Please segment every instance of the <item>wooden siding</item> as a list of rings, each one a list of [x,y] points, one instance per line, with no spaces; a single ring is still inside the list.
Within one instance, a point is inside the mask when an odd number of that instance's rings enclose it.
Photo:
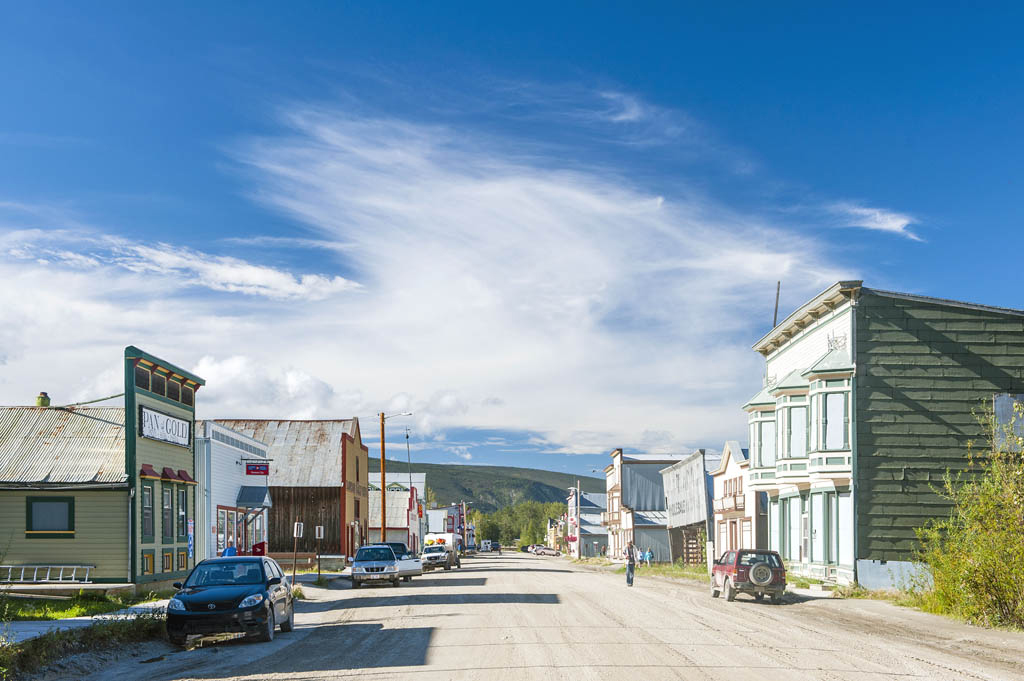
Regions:
[[[269,538],[270,552],[285,553],[293,551],[293,525],[297,517],[304,525],[304,535],[298,542],[298,552],[314,552],[316,548],[315,527],[322,520],[325,530],[325,538],[321,543],[321,554],[342,554],[340,506],[341,487],[280,487],[270,486],[270,492],[273,503],[269,513]]]
[[[63,489],[58,491],[40,491],[3,490],[0,494],[0,553],[3,564],[62,564],[92,565],[97,568],[89,574],[91,580],[129,582],[128,494],[125,490],[103,491],[76,491]],[[26,499],[28,497],[74,497],[75,538],[53,539],[26,538]]]
[[[857,559],[908,560],[917,543],[914,530],[932,518],[948,515],[949,506],[933,490],[947,470],[960,471],[966,467],[969,440],[980,440],[985,436],[972,413],[999,392],[1024,393],[1024,317],[993,311],[884,296],[865,289],[859,302],[856,325],[857,374],[856,379],[856,433]]]

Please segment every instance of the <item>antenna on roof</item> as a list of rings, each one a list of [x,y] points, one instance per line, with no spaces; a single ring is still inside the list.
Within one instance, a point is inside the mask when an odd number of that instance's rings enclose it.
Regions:
[[[777,320],[779,300],[781,284],[781,280],[777,281],[777,286],[775,304],[772,329],[774,329],[777,325]]]

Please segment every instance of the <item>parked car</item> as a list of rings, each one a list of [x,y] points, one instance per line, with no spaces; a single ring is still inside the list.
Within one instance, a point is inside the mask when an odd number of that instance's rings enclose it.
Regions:
[[[169,601],[166,611],[166,627],[169,640],[175,645],[184,646],[189,635],[201,635],[223,633],[245,633],[248,637],[264,641],[272,641],[277,625],[284,632],[291,632],[294,626],[294,602],[290,580],[273,559],[257,556],[233,556],[207,559],[196,565],[183,583],[173,584],[178,591]]]
[[[542,556],[561,556],[560,551],[549,547],[538,545],[534,550],[534,554]]]
[[[527,545],[523,545],[519,548],[520,552],[530,552],[531,547]]]
[[[398,560],[399,574],[403,581],[409,582],[413,576],[419,576],[423,574],[422,564],[421,559],[412,552],[405,543],[397,542],[387,542],[387,545],[391,547]]]
[[[716,598],[723,592],[727,601],[733,601],[737,593],[748,593],[760,602],[767,593],[774,605],[780,603],[786,588],[786,571],[782,560],[777,552],[768,550],[740,550],[727,552],[714,563],[711,582],[711,595]]]
[[[359,588],[365,582],[379,582],[388,581],[396,588],[400,583],[399,560],[392,548],[386,544],[374,544],[360,547],[353,558],[351,579],[353,588]]]
[[[490,552],[492,549],[492,540],[482,540],[480,548],[480,552]]]
[[[454,548],[446,544],[433,544],[426,547],[421,555],[422,561],[422,570],[427,571],[433,569],[442,568],[446,570],[450,570],[454,567],[461,567],[461,561]]]

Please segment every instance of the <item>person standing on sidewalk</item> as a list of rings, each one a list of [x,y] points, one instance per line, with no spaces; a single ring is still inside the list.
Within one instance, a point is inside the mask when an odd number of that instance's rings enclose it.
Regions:
[[[625,550],[626,568],[626,581],[628,588],[633,586],[634,575],[636,564],[637,551],[632,542],[629,542]]]

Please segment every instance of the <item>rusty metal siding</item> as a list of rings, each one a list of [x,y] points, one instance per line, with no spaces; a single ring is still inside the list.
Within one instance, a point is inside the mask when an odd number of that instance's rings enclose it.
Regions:
[[[36,407],[0,407],[0,483],[43,484],[114,484],[126,482],[125,459],[125,412],[123,407],[44,408]]]
[[[267,445],[269,458],[274,459],[270,466],[269,487],[342,487],[342,441],[344,436],[356,437],[356,420],[264,420],[216,419],[214,422]]]

